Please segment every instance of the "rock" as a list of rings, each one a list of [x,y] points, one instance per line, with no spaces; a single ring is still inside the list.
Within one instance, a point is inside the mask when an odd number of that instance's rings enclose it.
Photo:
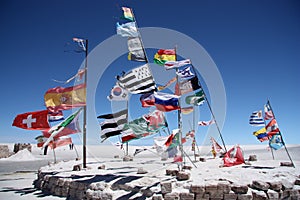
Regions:
[[[179,200],[180,198],[179,199],[179,194],[177,193],[168,193],[164,195],[164,200]]]
[[[230,183],[226,181],[220,181],[222,182],[218,182],[217,187],[217,189],[221,191],[222,193],[227,194],[231,191]]]
[[[275,182],[267,182],[269,185],[270,186],[269,189],[279,192],[282,188],[282,183],[278,181],[273,181]]]
[[[163,198],[162,194],[155,194],[152,196],[152,200],[163,200]]]
[[[123,161],[128,162],[129,161],[133,161],[133,157],[132,157],[128,155],[127,155],[123,157]]]
[[[273,199],[274,200],[279,199],[279,193],[273,190],[268,190],[267,193],[268,199]]]
[[[237,194],[236,194],[232,191],[231,190],[228,194],[224,194],[224,199],[227,200],[236,200],[238,196]]]
[[[294,167],[293,163],[289,162],[280,162],[280,166],[293,167]]]
[[[10,156],[11,154],[9,151],[8,145],[0,145],[0,158],[5,158]]]
[[[199,160],[201,162],[206,162],[206,159],[202,157],[200,157]]]
[[[190,178],[190,173],[181,171],[179,172],[178,172],[177,176],[177,180],[181,181],[185,180],[189,180]]]
[[[263,181],[258,180],[254,180],[253,182],[252,180],[252,187],[259,190],[267,191],[269,189],[270,185],[267,183]]]
[[[196,185],[192,184],[190,188],[190,192],[193,193],[199,194],[203,195],[205,192],[205,185],[197,185],[199,184]]]
[[[105,164],[101,165],[97,168],[99,169],[103,169],[104,170],[105,169],[105,165],[103,165]]]
[[[188,166],[184,165],[182,169],[191,170],[192,168],[192,166]]]
[[[180,193],[179,196],[181,200],[194,200],[194,194],[192,193]]]
[[[252,200],[253,198],[252,193],[248,193],[246,194],[237,194],[237,199],[240,200]]]
[[[166,175],[177,176],[177,175],[179,171],[177,170],[166,169]]]
[[[296,185],[300,185],[300,179],[296,179],[294,184]]]
[[[76,165],[73,166],[73,171],[81,171],[82,167],[82,165],[80,164]]]
[[[138,169],[137,174],[144,174],[148,173],[148,171],[141,167],[139,168]]]
[[[209,194],[210,199],[222,199],[223,197],[223,192],[222,190],[218,190],[218,186],[217,183],[212,183],[205,186],[205,193]]]
[[[249,159],[247,160],[252,161],[257,161],[257,156],[255,155],[249,155]]]
[[[161,185],[161,192],[162,194],[171,193],[172,191],[172,183],[170,182],[163,182],[159,185]]]
[[[292,189],[294,185],[293,183],[286,179],[284,179],[280,182],[282,182],[282,190],[285,190]]]
[[[253,190],[252,191],[253,200],[266,200],[267,198],[267,196],[263,191]]]
[[[231,190],[236,194],[246,194],[248,191],[248,186],[246,185],[242,185],[234,184],[232,185],[231,186]]]
[[[115,159],[119,159],[121,157],[119,155],[115,155],[114,157]]]

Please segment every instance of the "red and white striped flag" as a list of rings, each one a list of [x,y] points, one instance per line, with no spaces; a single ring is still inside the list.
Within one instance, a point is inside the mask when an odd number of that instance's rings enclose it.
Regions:
[[[213,119],[209,121],[199,121],[198,124],[200,126],[207,126],[215,123],[215,122]]]
[[[217,153],[221,152],[222,148],[215,140],[213,137],[211,137],[212,149]]]

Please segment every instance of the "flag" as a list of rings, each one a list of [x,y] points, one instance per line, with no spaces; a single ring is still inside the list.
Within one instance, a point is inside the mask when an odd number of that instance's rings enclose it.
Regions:
[[[154,63],[161,65],[164,65],[165,62],[170,61],[175,61],[176,59],[176,54],[174,49],[159,49],[155,55],[154,56]]]
[[[79,115],[76,115],[74,119],[75,120],[72,120],[70,124],[69,124],[55,136],[52,138],[56,139],[62,136],[66,136],[72,134],[78,133],[82,131],[81,130],[79,122]],[[58,127],[54,126],[52,128],[48,129],[42,131],[44,137],[45,136],[47,138],[51,137],[51,135],[54,129]]]
[[[176,95],[159,92],[154,92],[155,104],[156,108],[161,111],[166,112],[173,111],[171,110],[176,110],[180,109],[179,104],[179,96]]]
[[[194,111],[192,110],[194,110],[192,106],[189,107],[181,108],[181,112],[184,114],[188,114],[192,112]]]
[[[128,121],[128,109],[124,109],[116,113],[110,114],[99,115],[97,118],[99,118],[106,119],[100,124],[101,130],[101,134],[102,142],[108,138],[113,136],[121,134],[121,130],[122,131],[124,126]]]
[[[191,63],[190,59],[184,59],[186,60],[176,61],[168,61],[164,63],[164,66],[166,70],[168,70],[181,67],[186,65],[191,64]]]
[[[47,138],[45,136],[41,135],[38,136],[34,139],[37,140],[37,147],[42,147],[44,143],[45,141],[46,143]]]
[[[274,117],[273,113],[270,107],[269,102],[268,103],[264,105],[264,109],[265,115],[264,119],[267,120],[273,119]]]
[[[196,93],[194,95],[186,96],[185,100],[186,102],[186,104],[194,105],[198,106],[203,104],[205,100],[205,98],[203,90],[202,89],[200,90]]]
[[[85,44],[86,40],[84,39],[79,38],[75,37],[74,36],[73,41],[77,43],[79,48],[78,50],[75,50],[75,52],[80,52],[78,53],[82,52],[85,52],[86,51],[86,47]]]
[[[167,88],[173,83],[177,80],[177,77],[175,77],[173,78],[167,82],[164,86],[160,86],[157,88],[159,92],[160,91],[163,90]]]
[[[264,127],[259,130],[254,132],[253,131],[253,135],[257,137],[257,139],[261,142],[268,140],[269,140],[269,137],[267,133],[266,132],[266,128]]]
[[[176,82],[175,90],[175,94],[178,95],[182,95],[196,90],[201,88],[201,86],[199,84],[197,76],[196,76],[192,78],[178,83],[178,85]]]
[[[269,136],[273,136],[275,134],[279,133],[280,131],[276,120],[274,119],[272,119],[266,126],[266,131]]]
[[[140,153],[147,150],[148,149],[145,148],[141,149],[136,149],[133,155],[134,156],[135,156]]]
[[[51,122],[60,121],[64,119],[63,113],[60,109],[60,111],[54,112],[49,111],[48,114],[48,118],[49,122]]]
[[[21,114],[18,114],[15,118],[12,124],[12,126],[14,126],[25,129],[30,130],[43,130],[49,128],[50,128],[50,126],[48,120],[48,110],[43,110],[41,111],[29,112]]]
[[[81,70],[77,70],[79,71],[73,76],[67,80],[65,81],[61,81],[53,79],[52,80],[59,83],[66,84],[70,82],[76,78],[79,78],[77,79],[78,81],[81,80],[86,70],[84,69],[79,69]]]
[[[86,84],[80,84],[75,86],[66,88],[61,87],[57,87],[50,89],[45,93],[44,97],[45,105],[49,111],[54,112],[56,112],[60,110],[64,110],[71,109],[77,107],[85,106],[86,104]]]
[[[127,19],[128,20],[133,21],[134,20],[132,10],[130,8],[126,7],[122,7],[123,13],[123,18]]]
[[[125,89],[121,87],[117,84],[112,88],[111,93],[108,97],[107,95],[107,99],[111,101],[124,101],[128,100],[128,91]]]
[[[216,122],[212,119],[209,121],[199,121],[198,124],[200,126],[208,126],[215,123]]]
[[[63,121],[59,123],[60,124],[54,126],[50,128],[48,132],[50,135],[46,142],[44,143],[43,148],[48,145],[50,141],[52,141],[55,137],[56,139],[58,134],[63,135],[62,132],[64,129],[68,128],[72,129],[73,126],[76,125],[76,121],[79,119],[77,117],[82,110],[82,108],[76,111],[76,112],[72,114]]]
[[[54,139],[50,142],[49,142],[48,146],[52,149],[56,149],[55,148],[67,145],[72,144],[72,140],[71,137],[67,136],[63,136],[61,137],[60,137],[56,139]]]
[[[128,60],[135,61],[144,62],[146,61],[146,57],[143,46],[142,45],[141,41],[139,37],[129,37],[127,42],[128,44],[128,48],[129,52],[128,56]]]
[[[270,140],[269,145],[269,146],[275,150],[277,150],[281,148],[283,145],[284,147],[284,143],[280,134],[275,134],[275,136],[274,134]]]
[[[216,153],[220,153],[222,149],[222,147],[217,143],[213,137],[211,137],[212,148]]]
[[[260,110],[258,111],[256,111],[252,113],[250,117],[249,124],[253,126],[264,126],[265,124],[265,123],[262,117],[262,111]]]
[[[152,93],[144,93],[146,94],[142,94],[140,97],[140,101],[142,105],[142,107],[148,107],[153,106],[155,105],[155,101],[154,94]]]
[[[125,124],[123,129],[122,136],[122,143],[127,142],[134,139],[138,139],[144,137],[154,134],[160,130],[162,128],[167,127],[167,124],[165,120],[164,113],[160,111],[156,110],[152,112]]]
[[[116,24],[117,34],[123,37],[138,37],[138,33],[137,28],[135,24],[135,22],[127,22],[129,23],[121,24],[121,25],[118,23]]]
[[[179,68],[176,72],[177,75],[182,79],[187,79],[191,78],[195,76],[195,73],[193,71],[191,66],[184,66],[186,67]]]
[[[126,74],[118,78],[118,84],[122,87],[126,89],[130,92],[134,94],[137,94],[151,92],[155,90],[155,84],[154,79],[150,70],[148,64],[146,64],[139,67],[133,69]]]

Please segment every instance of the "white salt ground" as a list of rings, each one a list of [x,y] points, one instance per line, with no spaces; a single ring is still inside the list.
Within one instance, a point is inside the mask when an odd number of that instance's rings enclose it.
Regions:
[[[200,156],[206,158],[206,162],[196,162],[197,169],[186,158],[186,164],[192,166],[190,181],[196,183],[202,183],[213,182],[221,178],[236,183],[248,184],[254,180],[263,180],[294,181],[296,177],[300,175],[300,145],[288,145],[289,152],[297,168],[285,167],[280,167],[280,162],[285,161],[289,161],[287,154],[283,148],[273,153],[275,158],[273,161],[271,152],[267,150],[265,145],[241,145],[244,151],[244,156],[246,160],[252,154],[257,155],[258,161],[252,162],[250,166],[244,164],[227,168],[221,167],[223,160],[219,158],[213,159],[207,147],[200,148]],[[150,149],[139,154],[134,157],[132,162],[123,162],[122,157],[125,153],[121,150],[112,146],[88,146],[88,165],[88,169],[77,172],[72,171],[72,167],[76,164],[81,164],[83,160],[75,161],[77,156],[74,150],[70,150],[62,147],[56,149],[55,153],[59,162],[55,165],[47,165],[41,168],[44,171],[59,171],[61,176],[68,176],[75,175],[83,178],[97,175],[99,176],[108,174],[117,175],[137,176],[137,170],[141,167],[148,171],[148,172],[143,178],[131,181],[130,184],[136,185],[151,184],[166,179],[165,172],[166,169],[176,169],[177,165],[171,163],[171,160],[163,161],[156,155],[154,150]],[[10,157],[5,160],[1,159],[0,166],[0,199],[66,199],[52,196],[44,196],[41,192],[34,189],[32,183],[36,178],[36,171],[21,173],[1,173],[6,170],[1,168],[2,164],[9,163],[21,164],[23,162],[12,162]],[[50,151],[47,156],[41,155],[42,151],[34,146],[31,154],[27,151],[21,152],[15,155],[17,159],[32,163],[40,162],[44,160],[49,160],[53,161],[53,153]],[[192,160],[195,160],[189,146],[185,147],[185,151],[190,155]],[[114,197],[122,196],[126,193],[121,190],[114,194]],[[112,184],[122,179],[115,177],[115,179],[108,181],[108,184]],[[129,153],[132,155],[137,147],[130,146]],[[78,155],[82,156],[81,147],[77,145]],[[98,166],[105,164],[105,170],[99,170]],[[184,185],[180,185],[176,190],[185,190]],[[21,165],[18,171],[23,171]],[[119,155],[119,159],[114,157]]]

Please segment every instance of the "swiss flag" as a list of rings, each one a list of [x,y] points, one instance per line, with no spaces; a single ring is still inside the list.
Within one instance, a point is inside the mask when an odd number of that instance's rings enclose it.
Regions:
[[[12,126],[14,126],[25,129],[30,130],[43,130],[49,128],[50,128],[50,126],[48,120],[48,110],[41,110],[43,111],[30,112],[17,115],[14,120]]]

